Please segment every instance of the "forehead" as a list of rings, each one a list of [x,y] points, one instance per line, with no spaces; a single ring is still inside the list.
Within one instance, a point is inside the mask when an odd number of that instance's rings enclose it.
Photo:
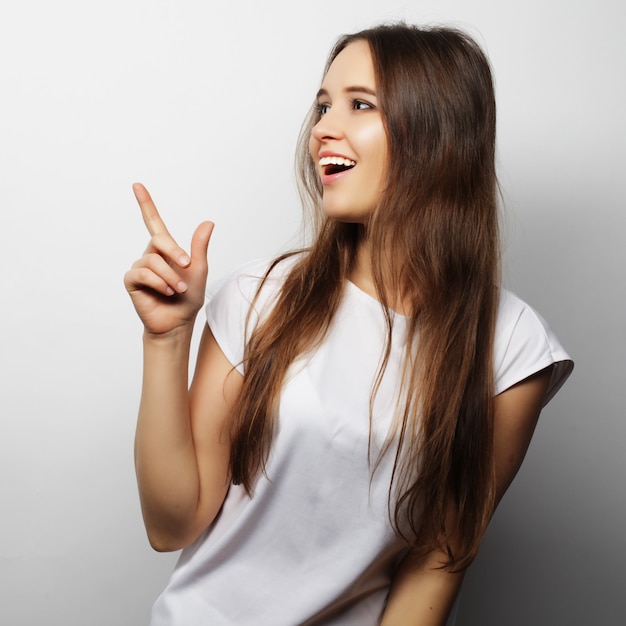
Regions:
[[[373,62],[369,44],[363,40],[358,40],[349,44],[336,56],[329,68],[322,83],[322,87],[327,90],[340,89],[351,86],[364,86],[374,90],[376,85]]]

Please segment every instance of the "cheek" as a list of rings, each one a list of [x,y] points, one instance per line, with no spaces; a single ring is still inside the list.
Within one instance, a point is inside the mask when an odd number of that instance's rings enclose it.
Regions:
[[[317,155],[319,151],[320,147],[319,140],[318,142],[311,132],[309,139],[309,153],[311,157],[314,161],[317,159]]]
[[[377,165],[385,165],[387,160],[387,141],[386,134],[382,126],[375,126],[362,129],[360,135],[360,140],[361,144],[367,151],[370,156],[371,161]]]
[[[381,147],[380,151],[379,168],[381,175],[381,180],[385,180],[388,174],[389,159],[388,158],[388,148],[386,140]]]

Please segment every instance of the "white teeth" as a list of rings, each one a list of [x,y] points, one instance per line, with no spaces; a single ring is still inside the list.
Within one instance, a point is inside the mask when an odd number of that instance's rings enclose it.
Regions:
[[[327,156],[329,157],[324,157],[319,160],[319,165],[322,166],[332,165],[347,166],[352,166],[356,165],[356,162],[350,159],[345,158],[336,156]]]

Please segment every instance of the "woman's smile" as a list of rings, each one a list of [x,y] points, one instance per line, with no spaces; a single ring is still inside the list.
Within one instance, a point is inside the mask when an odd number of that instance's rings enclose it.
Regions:
[[[322,185],[328,185],[340,178],[356,166],[356,162],[352,159],[337,155],[325,155],[323,152],[318,164],[322,173],[321,175]]]
[[[320,118],[311,133],[309,148],[311,156],[317,164],[317,168],[323,188],[323,208],[326,214],[341,221],[366,223],[377,205],[384,185],[387,163],[387,137],[376,93],[376,83],[370,47],[365,41],[357,41],[350,44],[337,55],[324,78],[317,100]]]

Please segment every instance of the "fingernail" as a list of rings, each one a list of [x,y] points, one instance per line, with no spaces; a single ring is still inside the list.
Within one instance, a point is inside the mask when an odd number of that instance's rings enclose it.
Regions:
[[[170,296],[174,294],[176,292],[170,287],[168,285],[165,291],[166,291],[166,295]]]
[[[179,258],[179,263],[184,266],[188,265],[190,263],[191,259],[186,255],[181,255]]]
[[[176,288],[179,293],[181,293],[187,290],[188,287],[186,283],[182,281],[181,281],[177,283]]]

